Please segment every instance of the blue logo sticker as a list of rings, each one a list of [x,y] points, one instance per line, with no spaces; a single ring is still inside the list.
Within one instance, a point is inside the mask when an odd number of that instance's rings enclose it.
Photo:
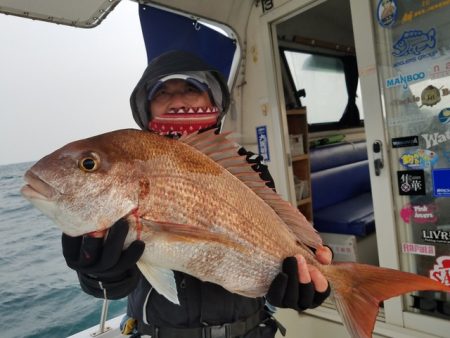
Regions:
[[[385,28],[392,26],[395,22],[397,18],[398,8],[396,1],[397,0],[380,0],[378,4],[377,11],[377,19],[380,25]]]
[[[407,89],[409,83],[419,81],[425,79],[425,73],[423,72],[420,72],[416,73],[404,75],[400,75],[386,80],[386,87],[389,88],[396,87],[402,85],[403,89]]]
[[[269,146],[267,134],[267,127],[265,126],[260,126],[256,128],[257,139],[258,145],[258,150],[259,154],[263,157],[264,161],[269,162],[270,160]]]
[[[443,108],[438,115],[439,122],[443,124],[448,124],[450,121],[450,108]]]
[[[450,171],[449,167],[444,169],[436,169],[432,171],[433,191],[433,195],[436,197],[450,197]]]
[[[400,57],[411,55],[415,55],[417,56],[421,54],[428,49],[434,49],[436,45],[436,30],[432,27],[428,32],[424,32],[420,30],[415,30],[405,31],[402,35],[393,46],[395,51],[391,53],[393,56]]]
[[[409,150],[402,154],[399,160],[401,165],[407,169],[425,169],[431,167],[437,163],[438,159],[438,155],[434,151],[421,149],[416,149],[414,150]]]

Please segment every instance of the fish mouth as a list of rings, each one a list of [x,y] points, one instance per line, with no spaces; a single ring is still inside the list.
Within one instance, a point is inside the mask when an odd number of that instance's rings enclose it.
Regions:
[[[29,170],[25,173],[24,179],[26,183],[21,189],[21,193],[25,198],[30,199],[38,199],[48,201],[53,199],[56,194],[57,196],[57,191],[47,183],[31,171]]]

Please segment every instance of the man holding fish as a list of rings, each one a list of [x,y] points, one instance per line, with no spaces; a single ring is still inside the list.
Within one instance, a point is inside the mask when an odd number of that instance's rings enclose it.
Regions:
[[[251,298],[232,293],[217,284],[202,281],[185,273],[175,272],[175,278],[179,304],[175,304],[156,291],[142,275],[136,264],[145,249],[144,241],[134,240],[128,248],[122,251],[129,228],[127,221],[121,219],[110,228],[106,239],[101,235],[73,237],[63,234],[63,253],[69,266],[77,272],[82,289],[89,294],[99,298],[119,299],[128,295],[128,318],[123,327],[124,334],[145,335],[162,338],[181,337],[221,337],[225,338],[238,337],[274,337],[279,325],[272,317],[267,304],[299,311],[318,306],[327,298],[330,292],[328,281],[316,267],[307,263],[303,256],[288,257],[283,261],[282,270],[273,280],[265,297]],[[179,51],[166,53],[153,60],[148,66],[133,92],[130,100],[134,118],[142,130],[147,130],[176,139],[181,135],[219,128],[229,107],[230,95],[226,82],[220,73],[192,54]],[[243,155],[269,187],[273,188],[274,184],[266,166],[261,163],[261,158],[241,148],[238,154]],[[328,248],[320,247],[316,250],[316,258],[323,264],[330,264],[332,254]]]

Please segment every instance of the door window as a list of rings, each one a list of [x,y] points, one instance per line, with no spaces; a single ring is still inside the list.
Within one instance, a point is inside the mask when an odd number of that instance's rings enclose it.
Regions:
[[[340,57],[315,54],[304,52],[285,50],[284,54],[287,65],[294,84],[296,92],[305,90],[305,96],[300,98],[302,104],[308,108],[308,122],[310,125],[310,131],[330,129],[331,130],[339,128],[339,123],[346,108],[349,100],[345,76],[343,59]],[[359,81],[358,82],[356,96],[356,103],[359,113],[359,118],[362,122],[364,115],[361,100]],[[358,128],[360,123],[353,126]]]
[[[393,195],[395,203],[394,207],[402,267],[403,270],[423,275],[450,286],[450,123],[450,32],[449,27],[450,7],[447,2],[437,1],[373,1],[372,3],[376,17],[375,24],[376,49],[381,89],[384,98],[386,128],[390,145],[391,175],[394,185]],[[418,292],[405,298],[408,311],[421,313],[436,317],[450,319],[450,299],[448,294],[432,292]]]

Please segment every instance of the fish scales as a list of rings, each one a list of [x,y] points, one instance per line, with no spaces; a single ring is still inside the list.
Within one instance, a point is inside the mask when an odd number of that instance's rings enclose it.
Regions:
[[[152,189],[156,190],[152,196],[153,201],[143,204],[157,206],[152,210],[144,211],[147,217],[165,222],[170,222],[200,226],[209,226],[211,231],[225,234],[236,241],[243,248],[247,248],[247,256],[243,255],[228,256],[228,264],[223,265],[221,260],[210,259],[209,264],[210,268],[214,265],[235,271],[239,276],[248,275],[255,279],[255,276],[261,276],[266,282],[265,288],[260,290],[259,297],[266,292],[269,284],[267,279],[272,280],[279,269],[280,260],[288,254],[286,250],[291,247],[291,254],[298,252],[298,247],[295,243],[295,239],[290,232],[275,231],[277,222],[279,226],[285,226],[276,214],[269,208],[265,208],[268,212],[255,214],[254,210],[260,210],[259,204],[264,202],[259,199],[250,199],[252,192],[238,181],[230,183],[225,172],[210,179],[205,179],[204,175],[188,180],[184,179],[186,173],[180,173],[181,177],[172,176],[172,181],[158,180],[152,183]],[[188,267],[177,265],[170,268],[182,271],[197,271],[203,280],[210,280],[210,270],[201,267],[203,260],[197,256]],[[190,257],[180,249],[180,253],[173,249],[166,254],[176,257]],[[273,261],[273,272],[268,276],[267,266],[256,263]],[[214,250],[224,256],[229,251],[223,246],[219,246]],[[184,203],[177,207],[180,202],[168,197],[178,194]],[[230,190],[237,192],[232,200],[225,192]],[[235,288],[235,279],[231,279],[232,287],[223,282],[227,288]],[[204,256],[214,256],[209,250]],[[174,215],[173,210],[180,210],[180,214]],[[229,275],[229,271],[224,270],[223,275]],[[255,266],[261,266],[256,274]],[[239,288],[243,294],[244,287]],[[181,264],[179,258],[176,263]],[[250,261],[248,257],[255,258]],[[253,285],[248,283],[242,285]]]
[[[236,156],[237,146],[224,135],[216,135],[211,131],[196,135],[183,136],[179,141],[169,139],[147,132],[132,130],[119,130],[71,143],[38,161],[25,175],[26,184],[21,190],[24,197],[57,223],[64,232],[71,236],[80,236],[107,229],[120,218],[126,218],[131,227],[125,245],[138,238],[145,242],[145,250],[138,263],[138,267],[156,290],[174,303],[179,303],[172,269],[182,271],[201,279],[218,284],[230,291],[251,297],[264,296],[273,278],[279,273],[283,258],[301,253],[309,263],[317,267],[329,281],[337,308],[345,326],[353,338],[370,338],[372,334],[380,302],[394,296],[417,290],[450,291],[448,286],[426,277],[391,269],[355,263],[323,265],[318,262],[308,247],[318,248],[321,244],[320,237],[295,207],[284,201],[263,182],[242,156]]]
[[[237,232],[240,238],[252,244],[253,247],[261,247],[267,251],[280,257],[286,254],[286,248],[298,249],[294,238],[280,218],[260,199],[255,199],[252,192],[238,180],[230,180],[225,170],[219,175],[206,178],[203,174],[198,177],[194,174],[189,174],[193,179],[185,180],[186,172],[181,172],[178,177],[172,176],[170,181],[163,179],[159,179],[151,185],[155,192],[150,198],[156,199],[143,204],[150,205],[156,204],[158,207],[142,212],[152,219],[197,225],[208,224],[217,226],[224,230],[230,228],[229,235],[236,237]],[[178,195],[177,200],[165,197],[170,196]],[[174,214],[173,210],[180,210],[181,214]],[[286,228],[285,232],[279,231],[282,227]],[[227,193],[233,191],[233,196]],[[255,210],[264,210],[256,213]],[[181,207],[176,206],[183,203]]]

